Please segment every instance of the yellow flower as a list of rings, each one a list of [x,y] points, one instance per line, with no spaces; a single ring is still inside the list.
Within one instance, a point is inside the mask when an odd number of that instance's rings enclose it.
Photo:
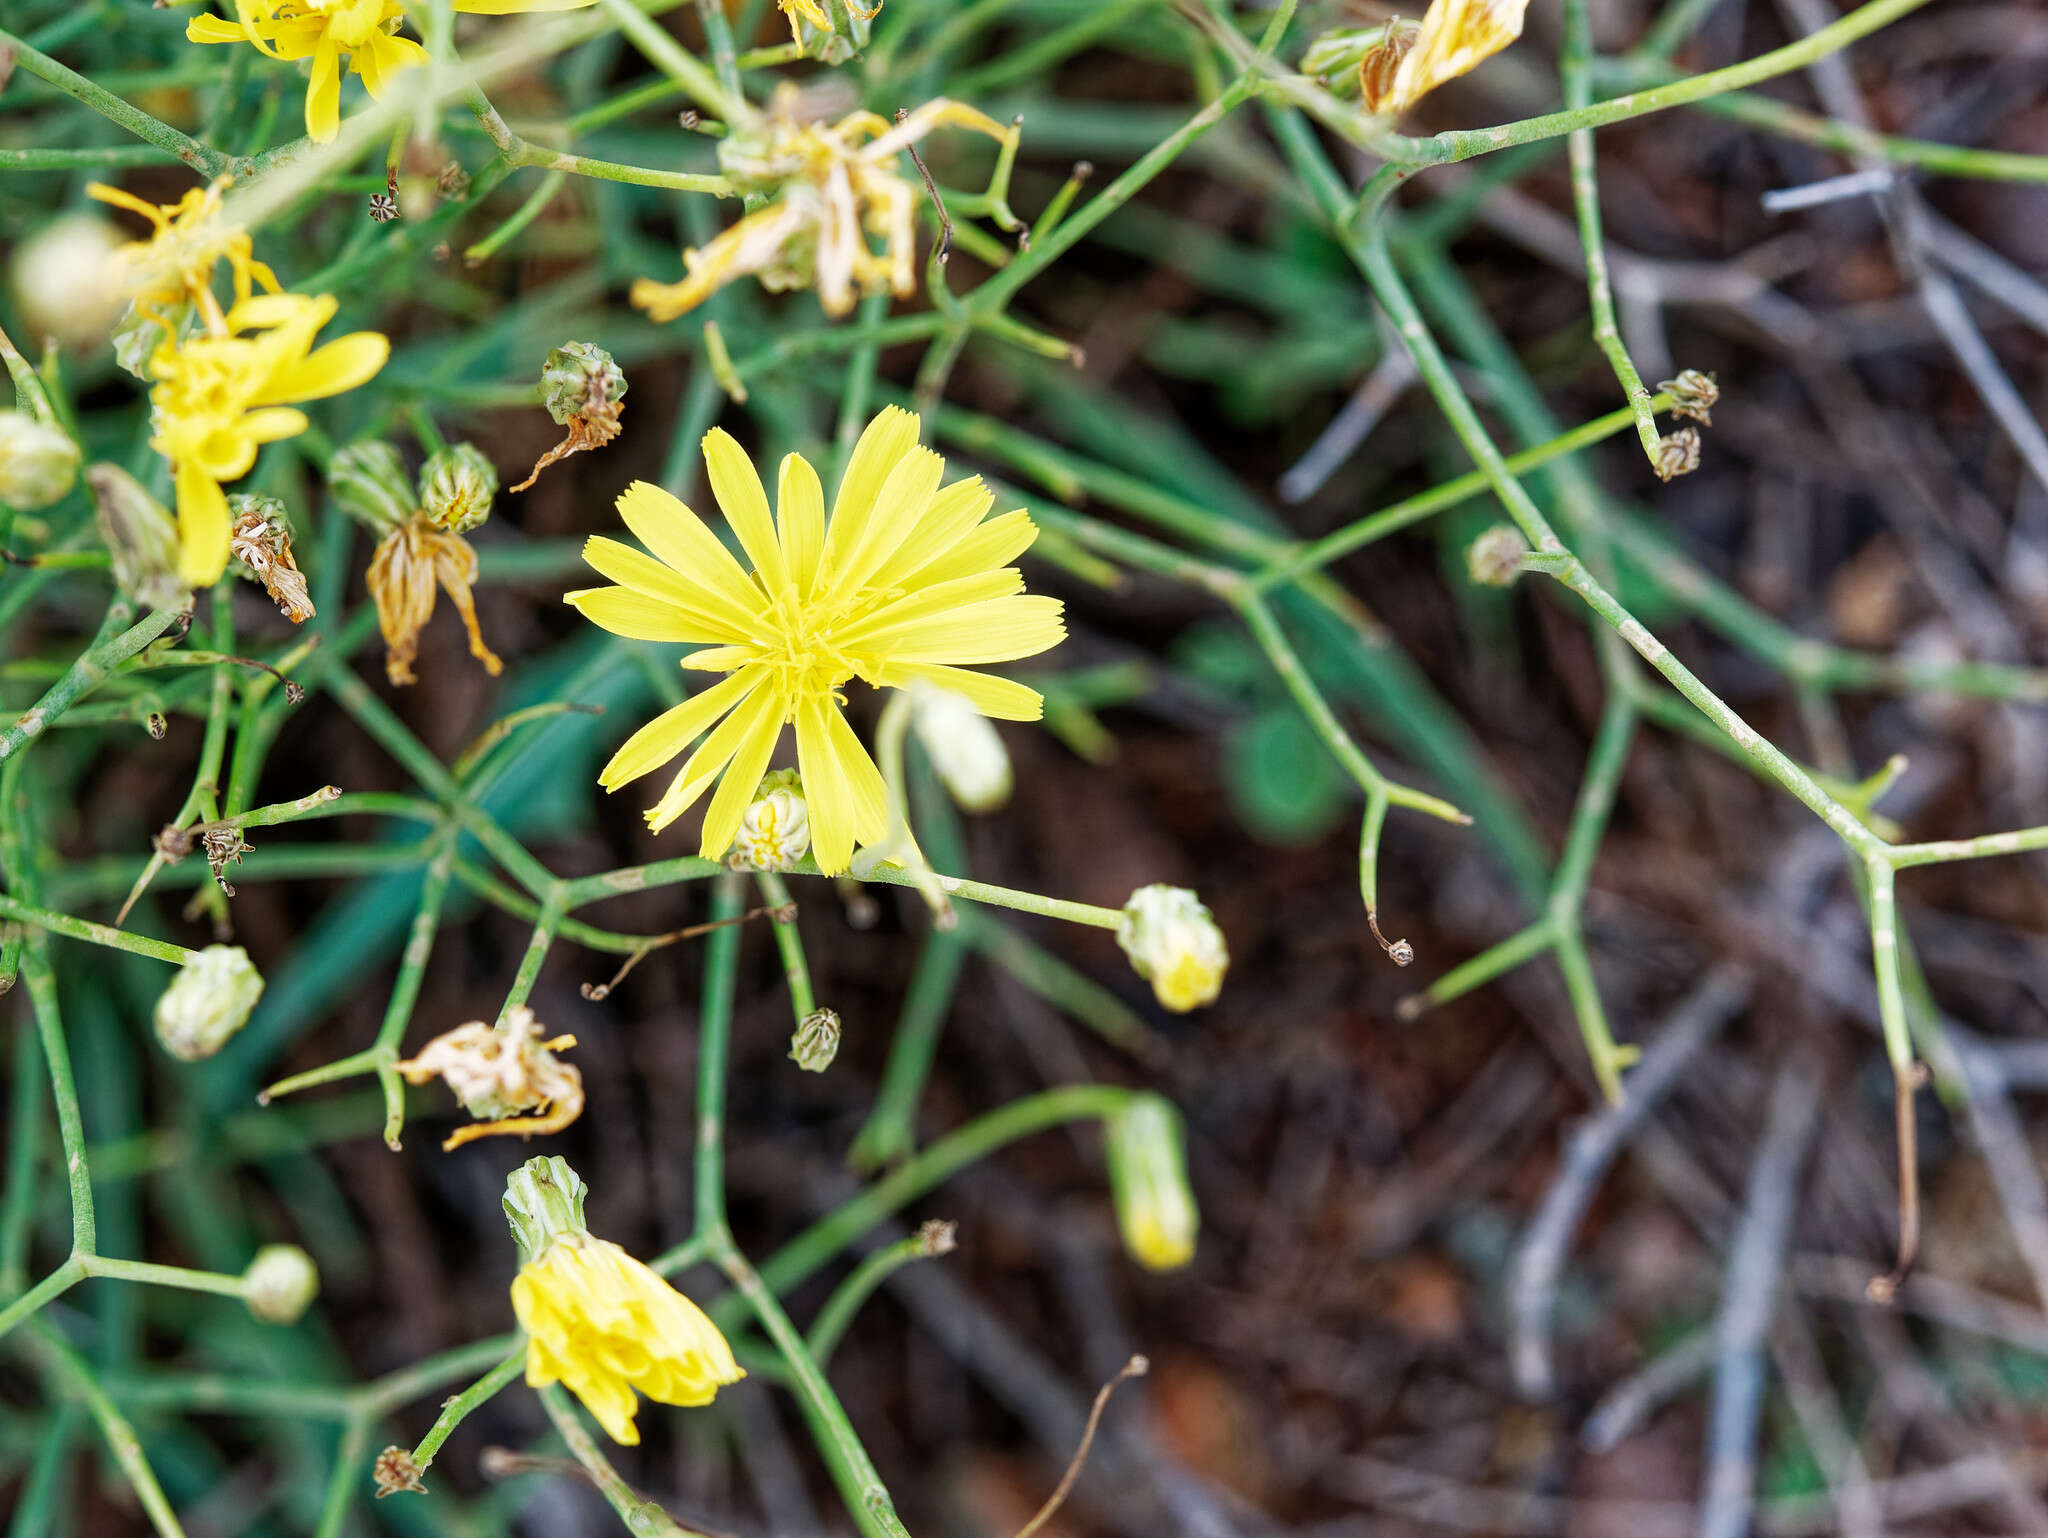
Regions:
[[[1520,37],[1528,0],[1432,0],[1418,30],[1395,24],[1382,51],[1400,49],[1390,88],[1382,94],[1375,87],[1376,78],[1384,78],[1386,59],[1368,56],[1360,71],[1368,111],[1391,114],[1405,111],[1438,86],[1471,70]]]
[[[190,188],[175,205],[155,205],[122,190],[99,183],[88,184],[88,195],[99,201],[137,213],[149,221],[155,231],[149,240],[124,244],[113,253],[113,260],[128,296],[144,311],[163,312],[189,301],[198,304],[209,330],[220,331],[225,323],[212,290],[213,272],[222,257],[230,263],[236,302],[249,299],[256,284],[275,295],[280,287],[270,267],[253,259],[252,241],[244,229],[220,219],[221,197],[232,181],[222,177],[204,188]],[[177,329],[167,315],[154,316],[169,329]]]
[[[259,445],[300,434],[309,425],[306,416],[290,405],[351,390],[376,374],[389,354],[389,342],[381,334],[357,331],[313,350],[312,341],[338,308],[333,297],[279,293],[240,300],[225,316],[222,334],[198,333],[181,341],[168,336],[152,355],[154,448],[173,464],[180,539],[180,578],[198,588],[219,580],[229,555],[231,519],[221,483],[239,478],[252,468]]]
[[[993,496],[977,477],[941,488],[944,460],[918,444],[919,417],[892,406],[871,422],[856,445],[827,524],[820,480],[808,461],[792,453],[781,462],[776,520],[755,467],[730,435],[715,429],[703,440],[712,491],[754,569],[750,575],[695,513],[659,487],[635,482],[618,501],[620,515],[653,556],[604,537],[587,542],[585,560],[617,584],[565,595],[588,619],[617,634],[652,641],[711,643],[683,659],[684,666],[727,676],[635,732],[602,771],[600,783],[611,791],[674,758],[710,729],[647,819],[658,832],[723,777],[705,815],[701,849],[708,859],[725,855],[788,723],[793,723],[816,860],[827,875],[847,869],[855,843],[874,844],[890,832],[883,779],[842,715],[843,684],[857,676],[876,688],[903,688],[921,680],[951,689],[985,716],[1037,720],[1043,701],[1034,690],[969,668],[1034,655],[1060,642],[1064,632],[1058,600],[1026,594],[1014,561],[1035,539],[1036,528],[1022,509],[987,519]]]
[[[659,323],[673,319],[697,305],[723,284],[753,272],[771,292],[816,286],[824,310],[835,317],[849,312],[856,296],[892,291],[900,298],[915,292],[914,189],[897,171],[897,155],[941,125],[969,128],[1010,147],[1018,134],[971,107],[945,99],[931,101],[894,126],[872,112],[858,111],[831,125],[799,121],[795,88],[779,88],[765,121],[755,129],[737,131],[720,146],[721,166],[743,194],[774,199],[699,249],[682,254],[688,277],[673,285],[642,278],[631,286],[630,301]],[[882,251],[871,249],[869,236],[881,238]]]
[[[515,1315],[528,1337],[526,1380],[534,1388],[560,1382],[574,1392],[614,1440],[626,1446],[638,1444],[636,1390],[651,1400],[681,1406],[710,1404],[719,1388],[744,1378],[716,1324],[664,1280],[617,1245],[591,1236],[583,1224],[584,1184],[563,1160],[551,1157],[531,1160],[509,1178],[503,1206],[522,1251],[523,1264],[510,1289]]]
[[[248,42],[273,59],[312,61],[304,114],[308,134],[317,142],[330,142],[338,133],[340,84],[344,72],[360,75],[371,97],[379,99],[392,76],[426,60],[425,50],[413,40],[394,35],[407,10],[403,0],[233,0],[234,21],[205,12],[188,21],[187,39],[203,44]],[[597,0],[456,0],[455,11],[488,14],[565,10],[594,4]]]
[[[789,23],[793,40],[801,51],[803,40],[798,21],[806,22],[829,37],[835,31],[833,19],[823,0],[776,0]],[[871,8],[861,6],[856,0],[847,0],[848,9],[865,21],[872,20],[881,10],[881,0]],[[829,57],[827,62],[838,62]]]

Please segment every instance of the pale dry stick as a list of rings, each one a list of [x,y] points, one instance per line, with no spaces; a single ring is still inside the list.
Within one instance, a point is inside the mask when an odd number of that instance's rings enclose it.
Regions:
[[[1698,1538],[1745,1538],[1755,1503],[1756,1447],[1764,1394],[1763,1348],[1771,1325],[1801,1173],[1818,1127],[1823,1087],[1822,1070],[1809,1049],[1799,1045],[1779,1071],[1770,1096],[1764,1133],[1752,1163],[1742,1212],[1734,1232],[1715,1330],[1716,1356]]]
[[[1276,489],[1282,501],[1296,505],[1314,495],[1369,436],[1390,407],[1419,377],[1411,355],[1389,334],[1378,362],[1298,461],[1280,477]]]
[[[2009,310],[2042,335],[2048,336],[2048,286],[1928,208],[1922,210],[1919,232],[1920,249],[1951,271]]]
[[[1890,1305],[1950,1329],[1994,1339],[2036,1356],[2048,1356],[2048,1314],[2005,1298],[1923,1270],[1905,1283]],[[1867,1296],[1867,1262],[1852,1257],[1814,1254],[1800,1257],[1791,1268],[1792,1283],[1805,1296],[1861,1307],[1873,1306]]]
[[[1686,1391],[1712,1368],[1715,1354],[1714,1331],[1702,1328],[1652,1359],[1643,1366],[1608,1389],[1582,1424],[1578,1438],[1581,1448],[1597,1455],[1612,1452],[1659,1409]],[[1867,1266],[1859,1265],[1857,1284],[1859,1291],[1867,1276]]]
[[[1725,964],[1707,975],[1664,1020],[1629,1077],[1629,1096],[1579,1123],[1567,1140],[1560,1169],[1523,1234],[1510,1267],[1509,1309],[1512,1321],[1511,1360],[1518,1390],[1530,1399],[1549,1399],[1556,1391],[1550,1330],[1556,1292],[1570,1241],[1611,1163],[1703,1046],[1747,1004],[1751,983],[1743,969]]]
[[[1809,1323],[1792,1298],[1785,1299],[1771,1333],[1772,1357],[1796,1419],[1840,1511],[1842,1538],[1882,1538],[1882,1516],[1872,1485],[1870,1471],[1859,1446],[1845,1422],[1841,1403],[1829,1382],[1823,1360]]]
[[[1890,190],[1896,179],[1896,173],[1889,166],[1878,166],[1796,186],[1767,190],[1758,201],[1765,212],[1775,215]]]

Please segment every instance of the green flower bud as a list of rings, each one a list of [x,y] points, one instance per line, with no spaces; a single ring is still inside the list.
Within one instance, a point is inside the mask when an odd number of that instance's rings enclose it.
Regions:
[[[625,376],[609,353],[591,343],[573,342],[549,351],[541,379],[541,401],[557,424],[568,426],[572,417],[604,415],[621,400],[627,389]]]
[[[79,447],[58,427],[19,410],[0,411],[0,501],[21,510],[37,510],[54,504],[70,491],[77,479],[82,457]]]
[[[1300,72],[1340,97],[1354,95],[1358,91],[1357,71],[1366,54],[1385,42],[1387,26],[1382,24],[1368,27],[1339,27],[1322,33],[1311,42],[1300,58]]]
[[[1225,940],[1209,911],[1193,891],[1154,883],[1133,893],[1123,910],[1117,939],[1138,974],[1152,984],[1157,999],[1167,1009],[1181,1013],[1212,1002],[1218,995],[1229,960]]]
[[[1523,557],[1529,553],[1529,545],[1518,529],[1501,523],[1485,531],[1467,549],[1467,566],[1470,579],[1480,586],[1507,587],[1516,582],[1523,573]]]
[[[338,505],[377,536],[387,535],[409,520],[419,505],[397,449],[386,443],[372,440],[350,445],[334,454],[327,471],[328,491]]]
[[[178,578],[179,544],[174,517],[127,472],[109,463],[94,463],[83,472],[95,504],[96,524],[109,553],[116,587],[142,604],[159,609],[183,608],[190,600],[190,587]]]
[[[534,1157],[509,1175],[502,1204],[523,1265],[536,1258],[560,1239],[588,1235],[583,1209],[588,1186],[560,1156]]]
[[[464,443],[436,451],[420,470],[419,501],[427,522],[437,529],[456,534],[466,533],[482,524],[490,514],[499,483],[495,469],[483,453],[472,444]]]
[[[1185,1265],[1193,1256],[1200,1216],[1186,1172],[1184,1127],[1176,1107],[1158,1095],[1142,1091],[1131,1096],[1123,1110],[1105,1119],[1106,1155],[1120,1232],[1127,1252],[1147,1269],[1164,1271]]]
[[[788,1056],[805,1072],[823,1073],[834,1060],[841,1038],[841,1022],[836,1012],[829,1009],[818,1009],[804,1017],[793,1035]]]
[[[266,1322],[285,1326],[297,1322],[319,1293],[319,1277],[314,1263],[304,1250],[295,1245],[278,1244],[261,1247],[242,1277],[243,1299],[252,1315]]]
[[[184,966],[160,998],[155,1009],[155,1030],[160,1043],[174,1056],[188,1061],[211,1057],[246,1024],[264,989],[264,982],[243,948],[216,944],[202,950]]]

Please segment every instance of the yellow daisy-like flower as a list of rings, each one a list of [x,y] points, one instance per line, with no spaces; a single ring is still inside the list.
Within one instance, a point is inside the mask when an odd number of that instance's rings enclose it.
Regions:
[[[561,1158],[532,1159],[509,1178],[503,1205],[525,1258],[510,1292],[518,1322],[528,1336],[526,1382],[538,1388],[560,1381],[578,1396],[616,1443],[637,1445],[637,1393],[659,1402],[688,1407],[710,1403],[719,1389],[746,1376],[714,1322],[660,1277],[614,1243],[592,1237],[583,1224],[584,1184]]]
[[[200,333],[183,340],[167,337],[151,358],[154,448],[171,462],[175,481],[180,543],[179,578],[196,587],[212,585],[223,574],[229,554],[231,521],[222,482],[238,479],[252,468],[259,445],[302,433],[310,423],[292,404],[334,395],[359,386],[378,373],[389,354],[389,341],[379,333],[356,332],[313,349],[314,337],[338,309],[334,298],[285,292],[240,300],[226,313],[222,334]]]
[[[134,212],[149,221],[155,231],[149,240],[123,244],[112,255],[127,296],[144,310],[160,312],[189,301],[197,304],[209,329],[219,331],[226,323],[211,288],[215,266],[224,257],[230,264],[236,301],[249,299],[256,285],[275,295],[280,287],[270,267],[253,258],[253,246],[247,231],[220,218],[222,198],[232,179],[222,177],[204,188],[189,189],[175,205],[155,205],[118,188],[92,182],[85,190],[95,200]]]
[[[944,460],[918,443],[919,417],[891,406],[869,424],[852,453],[828,523],[819,476],[805,458],[790,454],[781,463],[775,518],[752,462],[728,433],[714,429],[703,441],[711,488],[753,569],[749,572],[694,512],[658,486],[636,482],[618,499],[619,512],[652,556],[610,539],[591,538],[584,558],[615,584],[565,595],[586,617],[613,633],[651,641],[709,643],[682,665],[727,676],[634,732],[603,770],[599,783],[611,791],[676,757],[708,731],[647,819],[658,832],[719,782],[704,819],[701,850],[707,859],[724,856],[778,745],[784,724],[793,723],[814,851],[822,872],[845,871],[856,843],[876,844],[890,833],[885,782],[842,714],[842,686],[855,676],[878,688],[903,688],[921,680],[953,690],[985,716],[1034,721],[1043,709],[1038,692],[971,667],[1035,655],[1064,636],[1059,600],[1025,593],[1014,561],[1034,540],[1037,529],[1022,509],[987,518],[993,497],[978,477],[942,487]]]
[[[720,165],[742,193],[773,198],[701,248],[682,253],[688,277],[670,285],[643,278],[632,284],[629,300],[657,322],[672,320],[699,304],[721,286],[751,272],[772,292],[815,286],[827,314],[845,315],[858,295],[891,291],[902,298],[915,291],[914,186],[898,173],[897,156],[941,125],[963,127],[1013,146],[1018,132],[963,104],[943,99],[929,102],[893,125],[873,112],[857,111],[833,124],[803,122],[798,115],[798,93],[789,86],[778,91],[761,126],[735,133],[720,146]],[[870,246],[870,235],[883,241],[879,253]]]
[[[306,132],[317,142],[330,142],[338,133],[340,86],[344,72],[359,75],[372,98],[380,98],[391,77],[428,57],[419,43],[395,34],[407,11],[403,0],[233,0],[234,21],[205,12],[188,21],[187,39],[204,44],[247,42],[275,60],[311,60],[305,111]],[[456,0],[455,11],[494,14],[574,9],[593,4],[597,0]]]
[[[789,23],[793,40],[801,50],[803,40],[799,25],[799,21],[806,22],[828,36],[834,32],[834,22],[823,0],[776,0]],[[848,9],[864,21],[872,20],[881,11],[881,0],[871,8],[859,5],[856,0],[848,0]]]

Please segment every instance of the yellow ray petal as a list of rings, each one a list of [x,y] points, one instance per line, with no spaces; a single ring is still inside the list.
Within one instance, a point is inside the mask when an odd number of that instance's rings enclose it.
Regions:
[[[184,462],[177,464],[175,479],[178,529],[180,542],[179,577],[196,588],[210,587],[222,577],[228,557],[231,525],[226,498],[218,482],[197,465]]]
[[[617,507],[628,528],[662,562],[672,568],[685,581],[720,595],[728,605],[742,613],[754,613],[763,605],[760,590],[710,528],[686,505],[661,487],[637,480],[618,498]]]
[[[1035,690],[1018,682],[987,673],[930,663],[898,663],[885,668],[877,683],[883,687],[902,688],[919,679],[958,693],[983,714],[994,719],[1034,722],[1043,716],[1043,697]]]
[[[815,583],[824,541],[825,526],[822,487],[815,469],[800,454],[787,454],[781,464],[777,497],[779,539],[792,580],[800,598],[808,597]]]
[[[846,776],[855,811],[855,836],[860,843],[875,843],[886,837],[889,831],[886,784],[878,768],[839,710],[828,703],[824,708],[826,728],[831,749]]]
[[[827,715],[837,716],[836,709],[816,698],[800,703],[795,720],[800,772],[808,805],[813,851],[822,874],[839,874],[848,867],[857,835],[858,815],[848,772],[834,748]]]
[[[1384,110],[1393,114],[1407,109],[1439,85],[1467,72],[1520,36],[1528,0],[1432,0],[1414,45],[1400,63]]]
[[[705,730],[763,681],[763,674],[740,671],[728,677],[662,713],[633,733],[600,772],[599,784],[610,792],[681,754]]]
[[[919,585],[861,619],[834,632],[834,645],[849,655],[879,653],[886,656],[894,651],[897,638],[910,626],[963,608],[970,604],[1022,592],[1023,575],[1013,567],[986,571],[929,586]]]
[[[944,471],[944,459],[930,449],[914,445],[897,461],[878,491],[874,508],[866,520],[858,539],[834,557],[829,533],[820,589],[837,594],[850,594],[863,586],[918,527],[939,488]]]
[[[719,776],[760,719],[764,704],[772,707],[774,696],[764,685],[752,691],[709,732],[684,764],[665,796],[646,816],[653,831],[660,832],[692,805]],[[731,676],[738,678],[752,677],[751,670]]]
[[[888,585],[914,587],[944,582],[994,568],[1006,566],[1017,559],[1035,540],[1038,531],[1027,512],[1016,510],[979,524],[938,552],[931,559]]]
[[[585,541],[584,560],[601,574],[650,597],[671,604],[702,627],[698,639],[720,642],[746,640],[753,616],[733,601],[727,594],[695,581],[679,570],[618,541],[594,535]]]
[[[554,12],[582,8],[598,3],[598,0],[457,0],[453,7],[456,12],[490,15],[504,15],[534,12]]]
[[[872,580],[877,587],[904,586],[914,574],[965,536],[984,518],[993,501],[993,495],[977,475],[941,489],[932,499],[916,529],[878,569]]]
[[[849,460],[833,504],[822,557],[823,570],[828,573],[837,567],[860,540],[881,489],[898,461],[916,445],[921,425],[918,416],[891,405],[878,414],[863,431]]]
[[[733,711],[733,720],[746,719],[738,729],[739,744],[705,813],[700,848],[703,858],[721,859],[731,847],[743,817],[775,751],[782,729],[783,704],[772,688],[763,688]]]
[[[584,617],[613,634],[644,641],[693,643],[721,639],[714,627],[707,626],[695,612],[628,587],[612,586],[574,591],[564,595],[565,600],[577,608]]]
[[[713,428],[705,435],[702,445],[712,492],[770,595],[778,593],[788,584],[789,574],[776,534],[763,485],[752,462],[740,445],[723,428]]]
[[[338,49],[324,31],[314,51],[306,100],[305,119],[308,134],[317,143],[330,143],[337,136],[339,121],[340,64]]]
[[[318,348],[299,361],[275,374],[256,398],[257,402],[295,402],[324,398],[356,388],[377,374],[389,358],[390,346],[388,339],[380,333],[364,331],[348,334]]]
[[[1014,660],[1047,650],[1064,638],[1061,601],[1050,597],[1026,594],[991,599],[902,627],[891,639],[891,660],[906,662],[937,662],[966,665]]]

